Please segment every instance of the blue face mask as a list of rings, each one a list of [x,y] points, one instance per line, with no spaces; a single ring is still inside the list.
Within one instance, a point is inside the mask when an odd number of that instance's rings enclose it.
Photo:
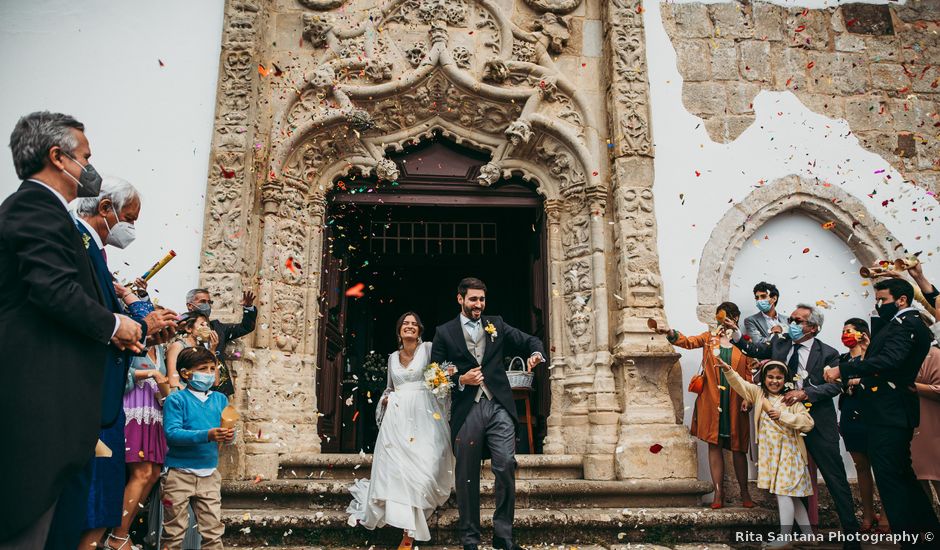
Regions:
[[[208,391],[215,383],[215,375],[211,373],[194,372],[188,383],[191,388],[197,391],[204,392]]]
[[[804,336],[803,325],[792,323],[788,325],[788,331],[789,335],[793,341],[798,340]]]
[[[766,299],[757,300],[756,304],[758,309],[762,312],[765,313],[769,312],[772,308],[770,301]]]

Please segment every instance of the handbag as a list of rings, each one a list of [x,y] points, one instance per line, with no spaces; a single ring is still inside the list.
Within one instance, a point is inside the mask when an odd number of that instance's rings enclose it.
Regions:
[[[704,390],[705,377],[704,374],[704,367],[702,370],[691,378],[688,387],[688,391],[697,394],[702,394]]]

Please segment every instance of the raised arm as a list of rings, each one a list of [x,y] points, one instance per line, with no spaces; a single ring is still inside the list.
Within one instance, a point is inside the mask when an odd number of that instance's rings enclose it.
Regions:
[[[745,380],[727,364],[717,359],[719,365],[732,389],[742,397],[746,401],[752,403],[756,402],[762,391],[759,386]]]
[[[667,335],[667,340],[674,345],[686,349],[695,349],[705,347],[708,343],[711,336],[709,332],[706,332],[699,335],[687,336],[674,329],[669,333]]]

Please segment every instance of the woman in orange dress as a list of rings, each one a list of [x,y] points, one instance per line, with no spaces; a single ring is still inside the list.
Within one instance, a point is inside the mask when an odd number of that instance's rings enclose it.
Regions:
[[[699,335],[687,336],[677,331],[664,328],[660,330],[673,345],[687,349],[703,348],[702,371],[704,378],[704,391],[697,397],[691,423],[690,432],[696,437],[707,443],[711,477],[715,488],[711,508],[718,509],[724,505],[723,481],[724,477],[724,464],[722,450],[726,449],[732,452],[734,468],[744,507],[754,507],[747,485],[748,469],[746,453],[749,446],[749,432],[748,411],[751,404],[745,402],[737,393],[733,392],[719,366],[718,358],[731,366],[744,380],[751,382],[752,361],[733,345],[723,329],[707,330]],[[739,309],[733,302],[724,302],[718,306],[715,314],[719,324],[726,316],[737,320],[741,317]]]

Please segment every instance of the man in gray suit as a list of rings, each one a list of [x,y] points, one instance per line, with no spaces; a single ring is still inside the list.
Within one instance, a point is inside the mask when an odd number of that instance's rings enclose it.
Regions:
[[[783,333],[787,323],[787,318],[776,310],[779,297],[779,292],[775,285],[763,281],[754,286],[753,292],[759,312],[746,318],[744,322],[744,333],[756,344],[761,344],[771,339],[774,335]]]

